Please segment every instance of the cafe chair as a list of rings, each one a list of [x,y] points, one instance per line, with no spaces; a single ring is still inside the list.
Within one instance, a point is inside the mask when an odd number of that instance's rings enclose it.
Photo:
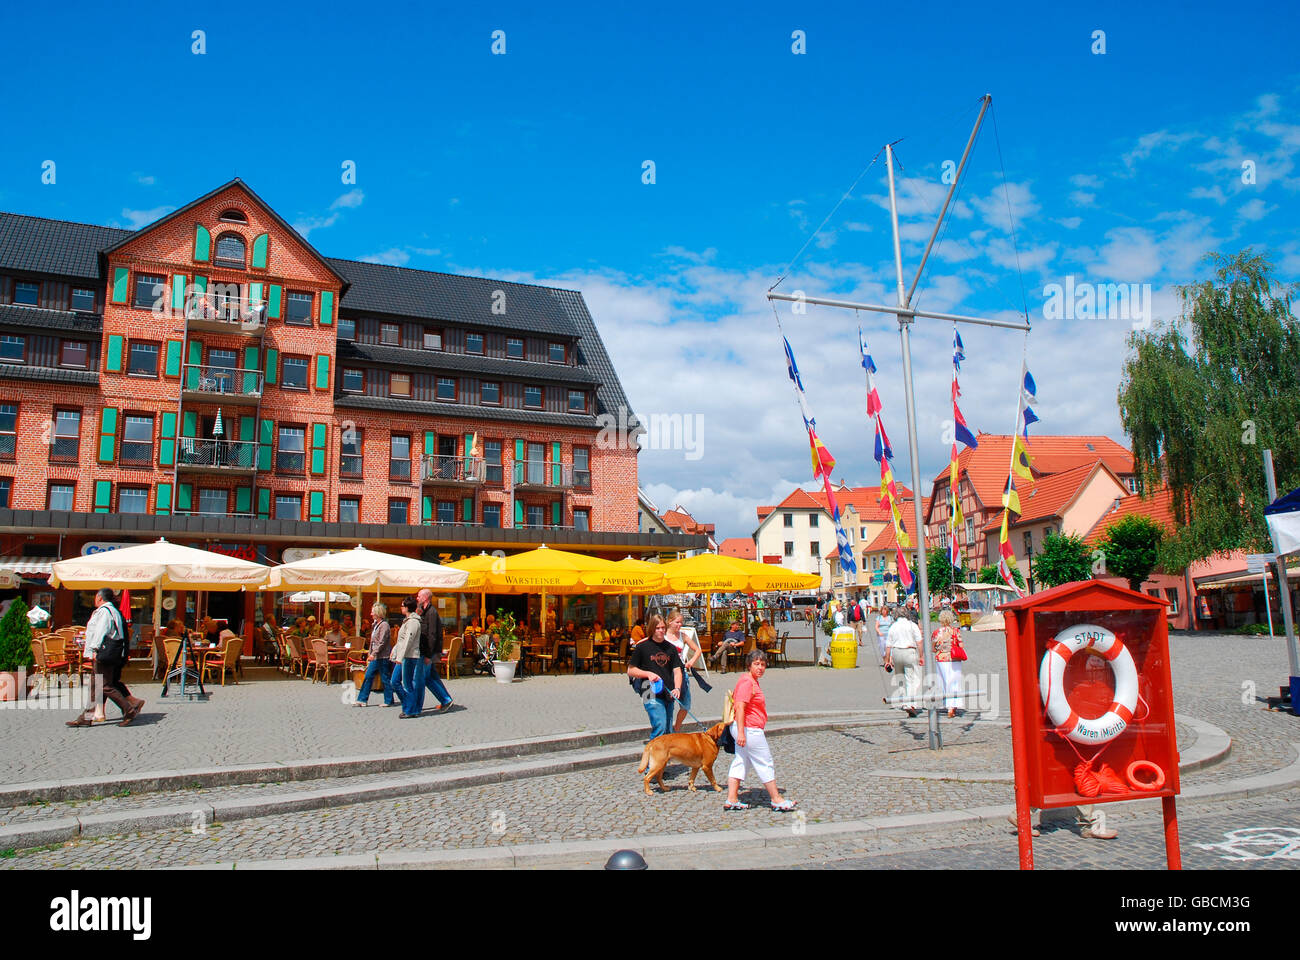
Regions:
[[[334,671],[338,670],[341,679],[347,666],[345,658],[331,658],[328,651],[328,645],[324,639],[317,638],[312,640],[312,647],[314,658],[312,665],[313,673],[313,684],[318,681],[322,672],[324,672],[326,683],[331,682]]]
[[[459,676],[459,659],[463,642],[463,636],[456,635],[450,638],[450,646],[444,652],[446,656],[444,667],[445,679],[451,680],[453,671]]]
[[[573,653],[574,657],[574,672],[576,673],[580,664],[585,664],[587,671],[591,672],[593,666],[599,667],[599,659],[596,654],[593,641],[589,633],[586,637],[577,639],[575,645]]]
[[[221,685],[224,686],[226,673],[230,672],[235,683],[238,684],[237,672],[243,644],[243,639],[234,635],[227,637],[223,650],[210,650],[203,656],[201,678],[206,683],[208,671],[215,671],[219,673],[221,678]]]

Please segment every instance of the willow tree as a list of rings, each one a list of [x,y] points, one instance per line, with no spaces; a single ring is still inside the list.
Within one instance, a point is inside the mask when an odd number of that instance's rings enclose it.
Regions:
[[[1139,482],[1145,490],[1165,484],[1171,489],[1177,530],[1162,542],[1159,553],[1160,565],[1172,573],[1216,552],[1238,549],[1268,550],[1269,539],[1263,513],[1268,499],[1262,470],[1262,449],[1272,448],[1279,490],[1300,486],[1300,323],[1291,312],[1295,286],[1276,280],[1270,260],[1247,249],[1234,256],[1210,255],[1215,277],[1182,288],[1183,318],[1166,327],[1131,335],[1118,396],[1122,426],[1130,438]]]

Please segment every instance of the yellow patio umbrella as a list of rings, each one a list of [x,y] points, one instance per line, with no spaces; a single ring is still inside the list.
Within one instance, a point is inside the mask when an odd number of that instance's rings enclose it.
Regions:
[[[499,567],[494,563],[486,573],[487,586],[499,592],[529,593],[539,592],[542,600],[541,628],[544,637],[546,632],[546,599],[549,594],[582,594],[596,592],[584,582],[583,575],[607,571],[615,567],[614,562],[583,554],[548,548],[544,544],[538,549],[505,557]]]
[[[488,583],[488,573],[498,569],[503,570],[504,558],[482,552],[479,555],[465,558],[447,564],[447,566],[468,572],[469,576],[464,587],[472,590],[477,589],[481,595],[480,620],[486,627],[486,595]]]
[[[705,553],[662,565],[662,570],[666,585],[674,592],[706,594],[706,629],[711,629],[711,595],[718,592],[764,592],[809,589],[816,587],[821,581],[817,575],[804,573],[779,566],[709,553]]]
[[[631,599],[633,594],[648,594],[666,592],[662,564],[646,562],[629,556],[613,563],[614,570],[595,571],[583,575],[582,579],[589,586],[600,593],[627,593],[629,620],[631,612]]]

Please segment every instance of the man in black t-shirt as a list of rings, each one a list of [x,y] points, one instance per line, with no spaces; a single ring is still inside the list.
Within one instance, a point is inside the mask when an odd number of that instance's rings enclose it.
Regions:
[[[649,618],[647,625],[647,637],[634,648],[629,659],[628,675],[631,680],[642,680],[646,685],[658,680],[662,681],[662,691],[656,695],[643,697],[643,704],[650,719],[652,740],[672,729],[675,702],[680,695],[683,676],[683,665],[675,647],[665,639],[666,625],[663,618],[657,615]]]

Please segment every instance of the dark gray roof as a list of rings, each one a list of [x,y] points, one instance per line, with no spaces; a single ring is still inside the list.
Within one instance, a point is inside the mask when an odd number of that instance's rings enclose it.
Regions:
[[[538,425],[550,425],[594,429],[598,426],[595,416],[558,413],[534,410],[499,408],[467,404],[349,395],[335,397],[334,404],[336,408],[359,408],[403,413],[482,420],[498,420]]]
[[[39,274],[47,274],[97,279],[101,277],[100,252],[128,238],[135,231],[5,213],[0,213],[0,269]]]
[[[575,291],[553,290],[582,337],[578,345],[578,362],[592,371],[599,384],[596,391],[597,401],[596,414],[607,413],[613,415],[615,423],[634,423],[636,419],[611,362],[599,333],[581,294]],[[621,418],[618,413],[620,408],[627,409],[627,418]]]
[[[5,363],[0,363],[0,379],[52,382],[95,386],[99,383],[97,371],[78,370],[50,367],[42,367]]]
[[[546,287],[355,261],[329,259],[329,264],[352,284],[339,307],[349,313],[375,313],[395,316],[441,320],[458,324],[508,330],[554,334],[572,339],[581,335],[561,301],[560,294],[569,292]],[[493,314],[494,293],[497,289],[504,293],[504,314]]]
[[[348,360],[366,360],[407,368],[416,367],[439,371],[463,371],[475,374],[496,375],[520,380],[543,381],[565,384],[594,384],[599,380],[587,367],[484,357],[471,354],[458,354],[372,344],[363,344],[340,340],[337,346],[337,355],[340,362]]]
[[[42,329],[54,329],[93,333],[102,332],[102,319],[100,315],[48,309],[17,305],[0,305],[0,326],[15,326]]]

